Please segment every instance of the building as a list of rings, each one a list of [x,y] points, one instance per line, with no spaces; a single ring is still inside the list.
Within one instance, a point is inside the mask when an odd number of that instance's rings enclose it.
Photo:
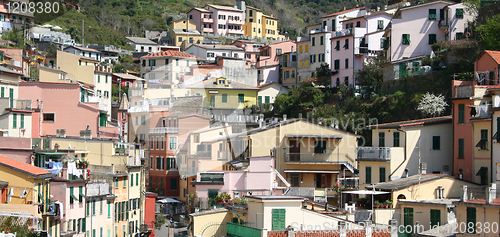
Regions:
[[[115,84],[119,85],[123,87],[130,87],[134,85],[134,82],[144,83],[144,79],[140,77],[138,77],[132,74],[128,73],[113,73],[112,76],[112,83]]]
[[[158,45],[154,42],[146,38],[136,37],[126,37],[128,41],[129,44],[131,44],[135,51],[138,52],[156,53],[160,51],[160,49]]]
[[[210,33],[223,35],[242,36],[244,35],[243,27],[244,23],[242,10],[229,6],[224,6],[208,4],[203,8],[194,8],[187,12],[188,19],[196,24],[197,30],[203,33]]]
[[[245,59],[247,62],[247,66],[250,67],[255,67],[259,56],[260,50],[260,48],[264,46],[266,44],[245,40],[241,40],[241,39],[236,41],[231,45],[234,45],[238,47],[243,48],[245,53]]]
[[[30,60],[25,50],[16,48],[0,48],[1,54],[2,55],[4,55],[0,65],[1,66],[11,69],[18,72],[22,74],[26,77],[30,77],[29,62]]]
[[[95,93],[96,91],[96,97],[98,97],[99,105],[99,109],[101,110],[101,114],[106,112],[106,115],[99,115],[105,117],[107,121],[111,121],[111,117],[112,109],[111,111],[112,99],[112,78],[113,74],[112,72],[112,68],[107,66],[95,66],[94,75],[94,82],[93,82]]]
[[[108,223],[112,223],[112,217],[113,209],[112,205],[114,198],[113,193],[110,193],[110,184],[105,182],[99,181],[89,181],[86,185],[85,190],[86,188],[85,213],[81,216],[85,216],[86,221],[84,221],[83,226],[85,236],[111,236],[113,229]],[[118,232],[114,232],[114,236],[120,236]]]
[[[185,52],[170,50],[149,54],[141,57],[141,76],[149,82],[159,82],[170,88],[173,85],[182,84],[184,76],[182,76],[188,72],[191,65],[195,65],[202,59],[195,55]]]
[[[445,174],[451,174],[451,169],[453,162],[451,154],[453,153],[452,116],[439,117],[372,125],[367,126],[372,132],[372,143],[373,147],[359,147],[357,155],[360,171],[360,187],[369,186],[374,183],[380,183],[422,173]]]
[[[474,71],[478,74],[479,78],[479,83],[482,85],[496,85],[500,83],[499,78],[500,70],[499,72],[500,66],[499,68],[500,62],[500,51],[484,50],[478,58],[474,64]]]
[[[356,8],[350,9],[331,14],[326,15],[321,17],[322,22],[321,29],[324,29],[326,26],[326,31],[334,31],[332,32],[341,31],[343,28],[342,21],[349,19],[355,18],[361,16],[366,15],[366,11],[365,7],[358,7]]]
[[[245,35],[251,38],[269,38],[274,40],[278,39],[279,32],[278,31],[278,19],[272,15],[265,15],[262,10],[254,7],[248,6],[242,6],[242,7],[246,15],[245,18],[245,23],[244,27]]]
[[[216,57],[220,56],[225,57],[231,57],[235,58],[244,59],[245,55],[244,49],[237,47],[233,45],[213,45],[197,44],[193,44],[186,49],[185,52],[193,55],[203,59],[208,62],[212,62],[212,63],[216,61]]]
[[[297,44],[292,40],[284,41],[266,45],[266,46],[260,48],[260,55],[256,66],[258,70],[258,83],[262,84],[279,81],[279,73],[280,59],[279,55],[290,52],[296,52],[297,48]]]
[[[19,77],[23,75],[16,71],[4,67],[0,67],[0,110],[2,114],[0,116],[0,135],[4,137],[21,137],[30,138],[32,134],[31,118],[32,114],[31,108],[32,104],[32,100],[20,100],[18,96],[19,94]]]
[[[170,26],[168,41],[169,45],[174,45],[172,46],[180,47],[183,51],[192,44],[197,43],[201,43],[204,38],[202,34],[196,29],[196,23],[190,20],[185,18],[175,21],[171,22],[169,26]]]
[[[141,233],[145,233],[148,237],[155,237],[155,215],[157,195],[156,193],[147,192],[145,196],[144,205],[144,224],[141,225],[140,230],[141,228]]]
[[[386,29],[385,37],[387,38],[386,61],[390,62],[422,55],[430,55],[432,50],[430,45],[446,40],[458,40],[464,38],[466,34],[467,21],[472,21],[474,17],[463,10],[466,8],[462,3],[458,3],[442,0],[402,7],[396,11],[390,23]],[[426,26],[425,30],[408,27],[408,24]]]
[[[103,61],[102,54],[101,52],[95,49],[91,48],[76,46],[69,46],[63,49],[64,53],[65,52],[76,54],[85,57],[91,58],[94,60],[102,62]]]
[[[491,143],[491,125],[486,125],[491,122],[491,116],[489,112],[491,108],[491,97],[485,95],[489,87],[478,85],[477,81],[453,81],[452,84],[453,128],[453,153],[453,175],[459,178],[480,183],[481,176],[486,177],[484,166],[491,172],[491,156],[487,150]]]
[[[97,50],[101,53],[100,57],[100,61],[108,63],[119,63],[119,54],[123,52],[120,48],[116,48],[115,46],[111,45],[90,45],[87,47]]]
[[[58,50],[57,53],[56,64],[54,67],[66,73],[65,80],[70,79],[74,81],[82,82],[88,84],[93,85],[94,81],[94,73],[95,67],[101,62],[91,58],[82,56],[77,54],[70,53]],[[40,77],[40,81],[44,81],[42,80],[45,79]]]
[[[154,127],[150,129],[149,136],[150,143],[149,150],[150,159],[149,176],[149,191],[155,190],[160,197],[165,197],[178,198],[180,194],[179,190],[179,167],[177,163],[178,158],[177,155],[179,150],[185,143],[190,132],[208,126],[210,118],[201,114],[175,113],[159,118]]]
[[[299,85],[299,80],[297,80],[297,53],[295,52],[288,52],[290,53],[285,53],[281,55],[279,55],[280,61],[280,76],[279,80],[280,84],[287,87],[288,88],[292,88]]]
[[[278,95],[283,94],[288,94],[288,89],[284,86],[278,83],[274,82],[270,83],[269,83],[258,86],[260,89],[258,93],[258,104],[270,104],[274,103],[275,100]]]

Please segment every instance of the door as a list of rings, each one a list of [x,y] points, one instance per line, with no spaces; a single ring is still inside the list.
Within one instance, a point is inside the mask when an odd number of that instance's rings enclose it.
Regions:
[[[413,226],[413,208],[411,208],[405,207],[404,210],[404,214],[403,212],[404,218],[404,226],[409,226],[407,225]],[[403,235],[403,237],[411,237],[412,235],[411,231],[410,233],[404,232]]]
[[[215,95],[210,95],[210,107],[213,107],[211,108],[215,107]]]
[[[435,226],[439,226],[441,221],[440,222],[441,214],[439,209],[431,209],[430,212],[430,220],[431,224],[430,228],[434,228]]]
[[[273,209],[272,212],[272,230],[275,231],[281,231],[285,230],[285,209]]]
[[[322,188],[322,174],[316,174],[316,188]]]
[[[289,155],[289,161],[300,161],[300,140],[290,140],[289,143],[289,150],[290,148]]]

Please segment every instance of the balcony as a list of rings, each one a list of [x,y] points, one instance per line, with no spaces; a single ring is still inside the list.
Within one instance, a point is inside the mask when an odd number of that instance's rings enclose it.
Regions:
[[[462,86],[459,86],[455,87],[455,98],[469,98],[474,96],[474,94],[473,85],[466,85]]]
[[[449,22],[447,18],[445,19],[440,19],[438,25],[440,29],[445,29],[445,30],[449,28]]]
[[[257,79],[258,79],[259,82],[263,82],[264,80],[264,75],[260,74],[259,74]]]
[[[198,158],[211,158],[212,153],[210,149],[209,151],[200,151],[196,152],[195,157]]]
[[[241,28],[240,30],[234,29],[228,29],[228,34],[244,34],[244,32]]]
[[[202,23],[213,23],[214,22],[213,18],[202,18]]]
[[[140,232],[143,233],[148,233],[153,231],[154,227],[155,226],[151,223],[152,224],[141,224],[139,230],[140,228]]]
[[[178,133],[178,127],[155,127],[150,129],[150,134],[174,134]]]
[[[334,34],[334,37],[340,37],[350,35],[354,34],[353,33],[352,29],[344,29],[340,31],[336,31]]]
[[[359,187],[359,177],[347,177],[343,178],[338,178],[339,183],[340,181],[340,186],[345,188],[348,189],[358,189]]]
[[[205,33],[213,33],[214,32],[213,28],[204,28],[201,30]]]
[[[325,153],[286,153],[285,160],[285,162],[290,163],[337,163],[337,157],[344,157],[348,154],[342,153],[330,152],[330,150],[325,150]]]
[[[5,98],[0,98],[0,108],[7,108],[25,110],[31,110],[32,108],[32,101],[30,100],[22,100],[12,99],[12,100],[8,97],[3,97]]]
[[[141,160],[139,156],[135,156],[133,157],[129,157],[128,160],[127,166],[141,166]]]
[[[473,116],[475,118],[487,118],[491,117],[491,105],[478,105],[471,107],[471,116]]]
[[[240,20],[229,19],[228,22],[228,24],[241,25],[245,24],[244,23],[244,21]]]
[[[360,160],[364,160],[383,161],[390,161],[391,157],[391,148],[389,147],[361,147],[357,149],[357,159]]]
[[[128,156],[129,154],[129,149],[127,148],[115,148],[115,155],[119,155],[126,156],[124,155]]]

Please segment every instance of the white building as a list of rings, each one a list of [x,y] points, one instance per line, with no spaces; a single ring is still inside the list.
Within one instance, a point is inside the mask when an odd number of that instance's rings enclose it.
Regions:
[[[325,26],[327,31],[340,31],[343,29],[342,26],[342,21],[354,18],[361,16],[366,15],[366,11],[365,7],[357,7],[359,8],[350,9],[331,14],[321,17],[322,23],[321,29],[325,29]]]
[[[102,62],[103,60],[101,56],[102,54],[101,52],[95,49],[91,48],[82,47],[76,46],[69,46],[63,49],[64,53],[65,52],[76,54],[84,57],[88,57],[94,59],[94,60]]]
[[[258,104],[267,103],[274,103],[274,102],[276,98],[279,94],[288,94],[288,89],[282,85],[278,83],[274,82],[270,82],[272,83],[268,83],[261,85],[257,87],[261,88],[258,93]]]
[[[98,101],[91,101],[94,102],[99,102],[99,109],[106,112],[108,119],[111,118],[111,108],[112,94],[111,96],[112,90],[112,70],[110,67],[102,66],[95,66],[94,75],[94,89],[96,93],[96,97],[94,98]]]
[[[154,42],[146,38],[138,37],[126,37],[128,41],[129,44],[132,45],[136,52],[142,52],[155,53],[160,51],[160,47]]]
[[[215,62],[215,58],[218,56],[226,57],[230,57],[244,59],[245,55],[244,49],[238,47],[233,45],[211,45],[197,44],[193,44],[187,48],[185,52],[201,58],[207,61],[211,62]]]

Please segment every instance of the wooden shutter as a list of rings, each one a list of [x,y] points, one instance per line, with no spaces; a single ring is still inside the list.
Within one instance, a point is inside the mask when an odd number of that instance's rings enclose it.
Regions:
[[[433,226],[439,226],[441,221],[440,220],[441,214],[440,210],[436,209],[431,209],[430,212],[430,216],[431,228],[433,228]]]
[[[467,207],[467,224],[466,226],[468,227],[467,229],[467,233],[475,233],[476,217],[476,208],[474,207]],[[472,223],[471,226],[473,226],[472,231],[471,230],[469,227],[469,223]]]
[[[463,104],[459,104],[458,109],[459,109],[458,122],[459,123],[464,123],[464,119],[465,113],[464,108],[465,110],[465,105]]]
[[[385,182],[386,180],[386,168],[384,167],[380,167],[379,170],[379,182]]]
[[[458,152],[458,158],[464,158],[464,139],[462,138],[458,140],[459,151]]]
[[[365,183],[367,184],[371,184],[371,167],[365,167],[365,175],[366,175],[365,179]]]

